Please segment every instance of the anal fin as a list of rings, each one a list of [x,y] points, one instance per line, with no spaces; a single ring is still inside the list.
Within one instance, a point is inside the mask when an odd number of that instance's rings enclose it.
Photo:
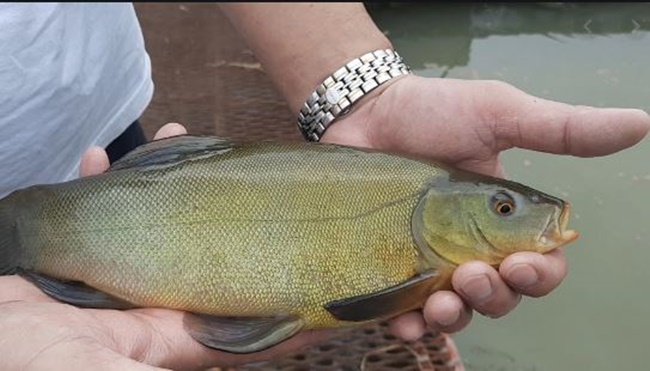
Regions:
[[[300,331],[305,324],[300,318],[293,316],[261,317],[221,317],[202,314],[186,313],[184,320],[185,328],[194,339],[208,347],[233,353],[249,353],[261,351],[288,339]]]
[[[126,301],[91,287],[79,281],[69,281],[57,279],[28,270],[18,269],[18,274],[27,279],[48,295],[60,301],[80,307],[93,308],[120,309],[130,309],[138,307]]]

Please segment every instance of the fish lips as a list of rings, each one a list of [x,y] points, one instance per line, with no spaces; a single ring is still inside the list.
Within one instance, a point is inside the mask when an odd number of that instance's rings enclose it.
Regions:
[[[543,250],[548,251],[565,245],[575,240],[579,237],[579,233],[574,230],[567,229],[571,211],[571,205],[567,202],[563,202],[563,207],[557,209],[554,213],[550,215],[544,228],[537,239],[538,244],[542,247]]]

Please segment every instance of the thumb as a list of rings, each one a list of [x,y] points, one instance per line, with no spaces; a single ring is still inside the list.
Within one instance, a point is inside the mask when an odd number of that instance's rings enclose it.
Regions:
[[[558,154],[569,154],[582,157],[600,156],[614,153],[638,143],[650,131],[650,116],[640,109],[599,108],[570,105],[540,98],[527,94],[507,84],[501,85],[502,94],[493,94],[484,101],[488,104],[484,108],[488,115],[488,121],[494,125],[495,134],[499,142],[505,144],[505,148],[517,147]]]

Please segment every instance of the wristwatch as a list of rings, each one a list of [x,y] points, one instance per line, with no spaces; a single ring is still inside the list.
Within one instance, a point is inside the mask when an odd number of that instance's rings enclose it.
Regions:
[[[355,102],[380,85],[396,77],[411,73],[410,69],[403,61],[397,52],[390,49],[384,49],[367,53],[349,62],[324,80],[310,95],[300,110],[298,116],[298,123],[299,129],[306,140],[318,142],[327,128],[338,118],[348,113]]]

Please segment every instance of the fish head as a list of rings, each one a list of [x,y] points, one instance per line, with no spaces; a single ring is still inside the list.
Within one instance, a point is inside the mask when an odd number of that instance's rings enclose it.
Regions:
[[[574,241],[579,236],[576,231],[567,229],[571,208],[568,202],[521,184],[510,181],[472,173],[454,172],[448,176],[433,180],[426,188],[413,216],[413,232],[416,243],[429,257],[457,265],[472,260],[480,260],[492,265],[498,265],[506,256],[519,251],[529,251],[545,253]]]

